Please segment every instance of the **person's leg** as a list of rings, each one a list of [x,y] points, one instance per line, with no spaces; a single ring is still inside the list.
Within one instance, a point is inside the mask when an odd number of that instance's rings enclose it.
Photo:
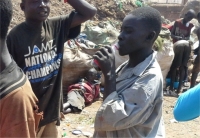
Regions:
[[[37,138],[41,138],[42,135],[45,128],[45,126],[42,126],[42,127],[38,129],[37,136]]]
[[[70,107],[70,103],[67,102],[63,104],[63,108],[65,109]]]
[[[171,69],[171,75],[170,80],[171,78],[170,86],[169,90],[173,91],[174,87],[174,85],[176,74],[176,69],[177,68],[173,67]]]
[[[56,126],[56,122],[51,122],[53,123],[50,123],[40,129],[37,135],[37,138],[61,138],[62,137],[59,129],[59,126]]]
[[[184,45],[184,50],[182,60],[182,64],[180,65],[184,66],[184,71],[183,80],[181,81],[184,81],[184,86],[187,87],[190,85],[187,83],[188,81],[188,69],[187,65],[188,67],[188,62],[190,58],[191,54],[191,46],[189,45]]]
[[[191,84],[190,88],[194,87],[196,83],[196,81],[198,74],[197,72],[192,72],[191,83]]]
[[[72,108],[71,110],[70,105],[71,107],[70,103],[67,102],[63,104],[64,109],[63,112],[65,114],[72,112]]]
[[[184,82],[184,86],[188,87],[187,83],[188,81],[188,67],[185,67],[185,72],[183,80]]]
[[[179,97],[178,96],[178,94],[174,92],[174,84],[177,71],[176,70],[178,69],[174,68],[173,69],[172,71],[171,69],[171,79],[169,91],[167,92],[169,96]]]
[[[170,91],[173,91],[174,87],[174,84],[176,76],[176,72],[177,68],[179,68],[181,66],[182,60],[184,49],[184,47],[183,46],[179,44],[180,45],[174,45],[174,51],[175,57],[174,57],[170,71],[171,71],[171,80],[170,87]]]
[[[65,114],[72,112],[72,110],[69,106],[66,110],[65,108],[63,112]]]
[[[192,71],[191,84],[190,88],[194,87],[196,83],[196,81],[198,74],[200,71],[200,57],[198,54],[194,62],[194,65]]]
[[[185,70],[186,70],[184,66],[181,66],[179,69],[180,71],[179,84],[177,91],[178,95],[182,90],[183,81],[185,74]]]

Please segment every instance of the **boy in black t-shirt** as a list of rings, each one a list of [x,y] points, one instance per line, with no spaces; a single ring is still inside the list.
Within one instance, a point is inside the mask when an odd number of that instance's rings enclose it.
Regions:
[[[32,90],[29,82],[25,75],[12,59],[8,51],[6,41],[7,33],[10,22],[12,18],[12,7],[11,0],[0,0],[0,137],[13,137],[36,138],[36,130],[42,114],[37,114],[37,104],[38,100]]]
[[[23,70],[29,79],[34,92],[39,100],[39,110],[44,112],[44,118],[39,124],[40,129],[38,133],[38,137],[59,137],[57,129],[55,124],[59,125],[60,109],[61,102],[62,96],[62,68],[63,54],[64,44],[68,39],[75,38],[79,34],[80,30],[80,24],[85,21],[93,17],[96,13],[96,9],[84,0],[68,0],[68,2],[75,10],[68,15],[60,16],[59,17],[47,18],[49,14],[50,10],[50,0],[22,0],[20,7],[24,11],[25,17],[25,21],[18,25],[10,31],[7,41],[8,45],[9,51],[17,63]]]

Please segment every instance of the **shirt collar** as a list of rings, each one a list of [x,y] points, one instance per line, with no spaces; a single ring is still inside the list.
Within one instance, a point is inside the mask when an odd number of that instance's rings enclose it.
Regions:
[[[134,75],[139,76],[141,76],[144,72],[153,62],[156,58],[156,56],[157,52],[155,51],[150,55],[146,58],[146,59],[130,70],[128,69],[129,70],[125,71],[125,73],[128,73],[128,78],[129,78]],[[126,62],[119,66],[116,71],[117,73],[124,67],[128,64],[128,61],[126,61]]]

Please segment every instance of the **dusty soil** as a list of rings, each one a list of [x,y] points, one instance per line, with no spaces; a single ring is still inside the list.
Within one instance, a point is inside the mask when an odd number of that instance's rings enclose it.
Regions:
[[[166,130],[166,132],[167,138],[199,138],[200,136],[200,118],[196,119],[192,121],[182,123],[173,121],[173,113],[172,115],[174,105],[176,101],[176,98],[172,97],[164,97],[164,106],[163,113]],[[62,134],[69,138],[84,137],[86,137],[82,134],[78,135],[71,134],[73,130],[80,130],[83,132],[88,132],[92,135],[94,129],[93,127],[94,119],[96,112],[100,106],[102,101],[97,101],[92,104],[92,105],[85,108],[82,112],[83,113],[75,114],[69,114],[65,115],[65,119],[63,120],[60,129],[61,127]],[[87,0],[97,7],[98,11],[98,14],[92,19],[97,21],[100,20],[107,20],[107,18],[109,18],[120,22],[123,18],[125,14],[134,9],[136,7],[131,3],[123,4],[123,8],[116,4],[117,3],[113,0]],[[51,12],[50,17],[63,14],[68,13],[70,12],[72,8],[67,4],[61,3],[63,2],[57,2],[60,0],[51,0]],[[10,28],[12,28],[24,20],[24,16],[19,6],[19,4],[21,0],[13,0],[14,12],[13,19]]]
[[[200,118],[198,118],[194,120],[186,122],[177,122],[174,120],[173,113],[173,108],[175,104],[177,98],[171,97],[164,97],[164,101],[163,116],[165,125],[166,133],[166,138],[199,138],[200,136]],[[87,136],[82,135],[85,133],[93,134],[94,130],[93,126],[95,114],[99,107],[101,103],[101,101],[97,101],[92,104],[92,105],[87,107],[79,114],[72,114],[72,113],[65,115],[65,119],[62,121],[61,130],[63,135],[67,134],[66,135],[66,138],[75,138],[79,137],[83,138]],[[82,134],[76,135],[75,135],[71,133],[75,130],[81,130]]]
[[[118,1],[122,1],[120,0],[85,0],[87,1],[95,6],[98,10],[97,14],[96,15],[92,20],[97,20],[95,21],[102,20],[113,19],[113,20],[122,21],[124,17],[126,14],[127,13],[131,11],[135,8],[136,8],[136,4],[135,6],[132,2],[120,3],[122,4],[117,4]],[[61,15],[65,15],[67,13],[71,13],[69,12],[73,9],[72,8],[69,4],[61,2],[59,2],[60,0],[55,0],[51,0],[51,8],[50,17]],[[11,28],[13,27],[24,20],[24,15],[20,8],[20,4],[21,0],[12,0],[13,2],[13,8],[14,12],[13,19],[11,23]],[[64,1],[65,0],[61,0],[62,1]]]

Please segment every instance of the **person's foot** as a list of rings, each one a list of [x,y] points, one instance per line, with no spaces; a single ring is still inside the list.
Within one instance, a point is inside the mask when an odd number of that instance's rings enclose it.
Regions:
[[[180,97],[179,96],[176,92],[169,90],[170,96],[176,97]]]
[[[66,103],[63,104],[63,108],[65,109],[71,106],[70,105],[67,101]]]
[[[183,89],[182,88],[178,88],[176,93],[179,94],[183,92]]]
[[[163,95],[165,96],[169,96],[170,94],[169,95],[169,90],[165,90],[164,92],[163,90]]]
[[[171,90],[168,90],[164,91],[164,96],[168,96],[177,97],[180,96],[175,92]]]
[[[72,112],[72,109],[70,108],[68,108],[64,110],[63,113],[66,114]]]
[[[186,87],[189,87],[190,85],[190,83],[189,82],[185,82],[182,84]]]

